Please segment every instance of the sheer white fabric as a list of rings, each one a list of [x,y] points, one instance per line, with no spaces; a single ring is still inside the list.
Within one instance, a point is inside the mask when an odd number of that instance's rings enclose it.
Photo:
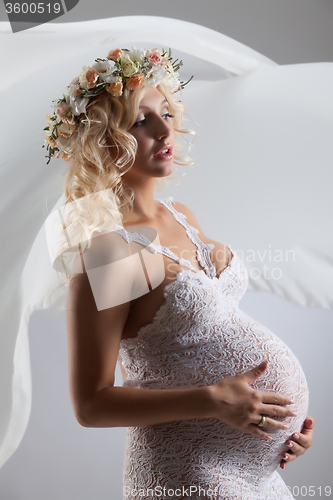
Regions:
[[[207,236],[222,242],[231,241],[237,250],[256,249],[262,253],[271,246],[284,250],[294,249],[297,253],[296,262],[281,262],[282,277],[276,280],[268,279],[261,273],[258,279],[251,277],[253,262],[244,260],[249,272],[249,289],[269,291],[302,305],[333,308],[332,233],[326,226],[330,228],[332,171],[331,145],[333,106],[332,93],[333,63],[279,66],[264,56],[236,41],[204,27],[177,20],[141,16],[114,18],[81,23],[49,24],[10,36],[10,23],[0,23],[1,64],[8,69],[2,81],[1,104],[2,137],[1,158],[1,197],[2,235],[0,311],[1,332],[0,337],[0,466],[10,457],[20,443],[29,419],[31,399],[29,348],[27,334],[30,315],[36,309],[48,307],[66,298],[66,289],[61,290],[47,302],[45,293],[58,282],[49,258],[43,224],[49,211],[45,209],[45,203],[62,205],[62,174],[67,165],[55,160],[46,167],[41,134],[50,105],[82,67],[116,46],[171,46],[174,56],[184,59],[183,79],[195,74],[195,80],[181,93],[193,122],[185,124],[199,132],[192,155],[197,163],[179,188],[175,197],[193,209]],[[24,123],[18,118],[24,115]]]
[[[279,500],[293,497],[276,471],[281,459],[281,454],[287,450],[286,441],[296,431],[300,432],[308,407],[308,391],[305,376],[297,359],[287,346],[271,332],[242,312],[237,305],[246,291],[248,280],[246,268],[235,252],[228,266],[217,278],[213,264],[204,257],[204,244],[198,239],[196,230],[187,224],[183,215],[174,210],[171,197],[161,201],[184,226],[188,235],[196,246],[202,261],[206,261],[209,274],[203,271],[193,271],[191,264],[177,274],[176,280],[167,285],[164,290],[165,301],[157,312],[152,322],[141,328],[136,337],[121,340],[119,358],[128,376],[123,386],[150,389],[191,388],[213,384],[227,377],[247,371],[264,360],[268,361],[268,368],[263,377],[251,384],[255,389],[276,391],[291,396],[295,402],[297,417],[285,420],[290,426],[288,430],[272,432],[273,441],[269,442],[224,424],[215,419],[195,419],[128,429],[126,455],[123,481],[128,500],[137,500],[147,488],[157,492],[162,488],[173,490],[194,487],[215,492],[207,497],[217,500],[245,499],[250,500]],[[172,498],[187,498],[176,494]],[[139,238],[134,237],[134,241],[141,243]],[[154,249],[164,254],[163,249]]]

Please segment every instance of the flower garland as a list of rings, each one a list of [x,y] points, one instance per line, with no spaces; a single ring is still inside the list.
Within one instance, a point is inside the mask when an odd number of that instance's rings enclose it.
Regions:
[[[84,66],[80,74],[64,91],[63,98],[53,101],[54,115],[46,114],[47,125],[43,130],[47,132],[45,139],[45,143],[42,147],[47,147],[48,155],[47,165],[53,157],[69,160],[69,156],[63,150],[63,140],[71,137],[76,131],[80,115],[86,112],[86,108],[90,98],[94,97],[105,91],[116,97],[121,96],[125,85],[131,90],[139,89],[146,85],[154,88],[162,82],[168,92],[176,92],[183,88],[193,77],[186,82],[181,82],[177,72],[184,62],[177,60],[173,61],[170,48],[168,54],[163,49],[161,53],[156,48],[144,49],[138,49],[132,46],[132,49],[116,49],[110,51],[105,59],[98,58],[92,66]]]

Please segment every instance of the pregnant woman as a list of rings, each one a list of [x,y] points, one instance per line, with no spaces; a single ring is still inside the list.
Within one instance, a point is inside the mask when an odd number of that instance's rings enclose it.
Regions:
[[[154,199],[155,181],[170,176],[176,162],[190,162],[180,152],[176,143],[185,109],[173,96],[183,85],[178,78],[179,63],[172,61],[171,55],[157,49],[114,50],[90,67],[86,67],[65,91],[63,99],[56,101],[54,116],[49,115],[47,142],[49,155],[71,160],[65,179],[64,189],[69,207],[75,205],[75,210],[68,210],[64,218],[64,230],[69,239],[79,241],[70,278],[67,303],[70,390],[75,414],[81,425],[89,427],[128,426],[124,475],[124,498],[172,498],[247,499],[260,500],[293,498],[276,470],[282,462],[299,456],[311,445],[313,420],[307,419],[308,391],[305,377],[297,358],[279,338],[242,312],[237,305],[247,289],[248,276],[243,263],[231,248],[206,237],[189,209],[171,198]],[[116,360],[121,364],[124,382],[122,387],[114,387]],[[142,268],[143,249],[151,256],[153,267]],[[224,222],[215,214],[217,225]]]

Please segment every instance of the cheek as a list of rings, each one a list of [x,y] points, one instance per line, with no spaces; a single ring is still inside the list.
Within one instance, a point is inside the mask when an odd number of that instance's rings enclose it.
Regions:
[[[137,142],[137,150],[136,154],[135,163],[138,167],[139,166],[147,161],[147,155],[149,155],[149,150],[150,152],[148,141],[143,138],[138,137],[136,138]]]
[[[138,138],[137,141],[137,152],[136,157],[138,158],[144,156],[147,150],[147,141],[146,141],[143,139]]]

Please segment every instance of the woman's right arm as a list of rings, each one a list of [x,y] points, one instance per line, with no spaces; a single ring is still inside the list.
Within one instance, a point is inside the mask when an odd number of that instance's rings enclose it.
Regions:
[[[142,426],[178,420],[213,417],[231,425],[266,439],[268,434],[256,425],[260,420],[261,414],[285,417],[292,414],[289,408],[282,406],[290,403],[290,398],[277,393],[258,391],[251,388],[248,383],[262,375],[266,368],[265,363],[243,374],[222,380],[214,385],[188,389],[145,389],[114,386],[116,365],[121,337],[129,312],[129,302],[98,311],[86,271],[71,275],[67,299],[66,311],[68,339],[69,381],[71,398],[75,415],[80,424],[87,427],[95,427]],[[283,423],[270,419],[267,427],[282,428]]]

